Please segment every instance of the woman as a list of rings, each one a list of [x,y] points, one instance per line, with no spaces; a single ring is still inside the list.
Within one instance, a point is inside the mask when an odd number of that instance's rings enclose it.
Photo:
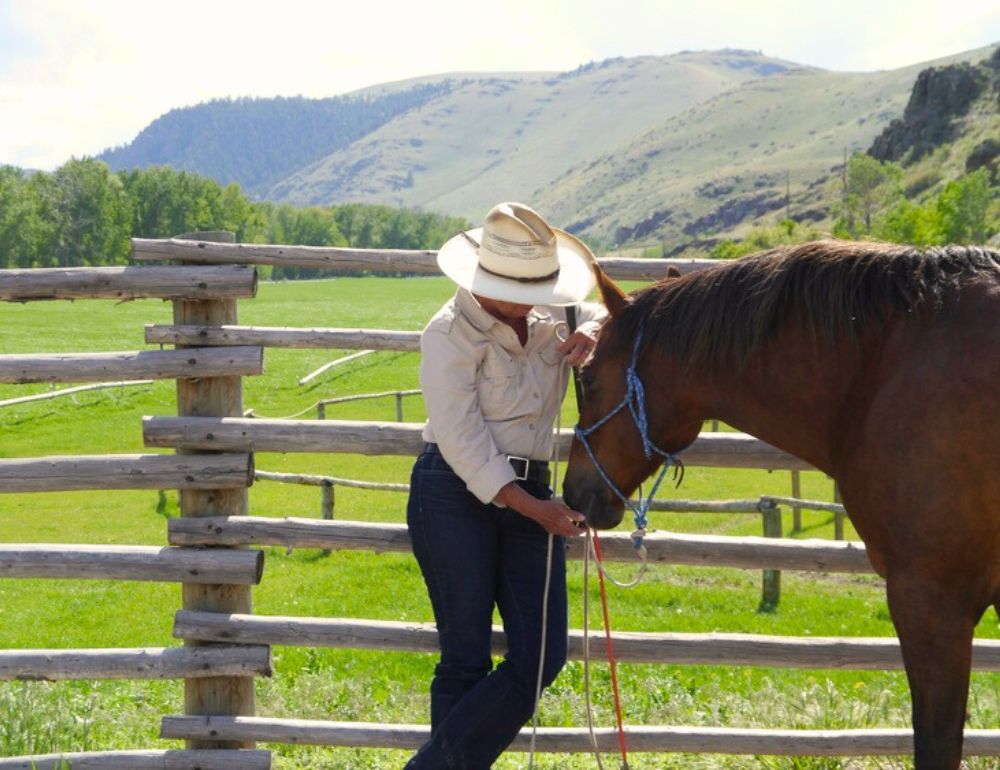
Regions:
[[[564,306],[580,304],[593,286],[590,249],[568,233],[552,229],[529,206],[503,202],[488,213],[484,227],[451,238],[438,253],[439,266],[460,288],[429,323],[421,337],[421,385],[429,418],[424,430],[425,449],[414,465],[406,519],[415,554],[427,584],[440,638],[441,655],[431,686],[431,738],[408,763],[406,768],[488,768],[515,737],[534,711],[545,615],[547,623],[541,683],[550,685],[566,661],[567,633],[564,538],[579,535],[584,516],[551,499],[549,462],[553,449],[553,426],[567,388],[570,368],[589,356],[604,310],[595,305],[580,306],[580,329],[566,334]],[[493,670],[490,645],[494,606],[500,609],[509,649],[502,663]],[[542,605],[552,535],[550,589],[547,610]]]

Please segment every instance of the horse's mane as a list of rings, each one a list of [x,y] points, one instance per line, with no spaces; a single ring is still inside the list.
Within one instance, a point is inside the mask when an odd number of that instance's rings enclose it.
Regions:
[[[924,251],[911,247],[867,242],[824,241],[774,249],[652,285],[635,293],[632,302],[616,320],[615,327],[627,338],[633,338],[644,324],[647,344],[655,344],[701,368],[740,367],[795,315],[817,340],[821,335],[831,341],[845,334],[858,341],[867,331],[877,331],[891,314],[911,316],[935,311],[959,291],[962,281],[976,274],[992,273],[1000,278],[1000,253],[980,246],[947,246]]]

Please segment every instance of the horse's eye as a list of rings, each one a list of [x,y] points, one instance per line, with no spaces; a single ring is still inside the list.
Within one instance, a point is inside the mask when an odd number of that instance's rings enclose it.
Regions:
[[[592,390],[596,383],[596,378],[592,372],[584,370],[580,375],[580,383],[585,390]]]

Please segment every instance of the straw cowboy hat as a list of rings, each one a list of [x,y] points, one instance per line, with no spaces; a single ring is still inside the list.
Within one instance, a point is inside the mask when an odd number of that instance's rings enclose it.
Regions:
[[[594,277],[590,266],[595,257],[587,246],[570,234],[551,227],[531,208],[520,203],[506,202],[496,205],[487,215],[483,227],[461,233],[444,244],[438,252],[437,261],[442,271],[459,286],[486,298],[522,304],[541,305],[573,305],[585,299],[594,285]]]

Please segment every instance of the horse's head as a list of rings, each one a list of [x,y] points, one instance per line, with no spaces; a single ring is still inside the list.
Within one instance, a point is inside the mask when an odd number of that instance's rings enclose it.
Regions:
[[[622,521],[624,504],[609,484],[614,484],[623,496],[631,497],[641,483],[662,464],[663,458],[654,451],[647,456],[639,426],[628,404],[614,411],[625,402],[628,391],[627,372],[633,361],[635,319],[623,318],[639,310],[630,307],[631,299],[594,264],[598,285],[610,316],[602,329],[592,356],[580,371],[582,399],[579,430],[585,433],[595,425],[601,424],[583,439],[578,435],[574,438],[563,486],[564,499],[567,505],[585,515],[589,526],[599,529],[612,529]],[[649,440],[665,452],[672,453],[683,449],[697,437],[702,423],[691,416],[691,411],[675,401],[677,365],[651,347],[639,348],[635,371],[645,391],[645,407]],[[672,268],[666,280],[672,280],[681,274]]]

